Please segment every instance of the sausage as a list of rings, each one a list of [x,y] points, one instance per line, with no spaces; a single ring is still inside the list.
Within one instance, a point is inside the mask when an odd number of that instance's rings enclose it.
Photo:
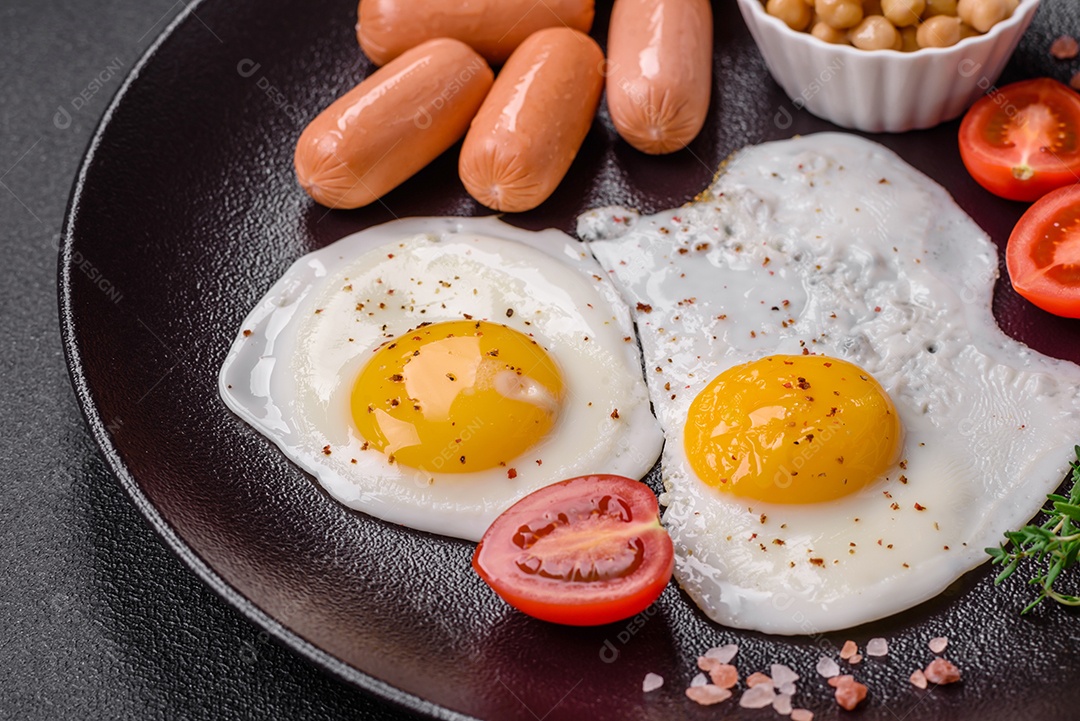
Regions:
[[[637,149],[650,154],[663,154],[682,149],[695,138],[704,124],[709,104],[712,80],[713,19],[709,0],[616,0],[612,11],[608,40],[607,104],[614,124],[620,136]]]
[[[361,0],[358,7],[357,39],[365,54],[378,65],[382,65],[412,47],[432,38],[451,37],[467,43],[494,65],[503,63],[518,45],[538,29],[565,26],[587,33],[591,28],[594,16],[594,0],[473,0],[465,3],[452,0]]]
[[[451,39],[436,39],[411,49],[367,78],[320,113],[300,134],[293,159],[298,179],[305,191],[319,203],[332,208],[355,208],[369,204],[402,183],[463,137],[493,82],[493,72],[483,58],[464,43]]]
[[[603,83],[603,53],[594,40],[579,31],[560,27],[538,31],[521,44],[508,60],[472,123],[464,142],[459,159],[459,175],[470,195],[485,206],[501,211],[516,212],[532,209],[548,198],[567,172],[590,127],[598,105]]]

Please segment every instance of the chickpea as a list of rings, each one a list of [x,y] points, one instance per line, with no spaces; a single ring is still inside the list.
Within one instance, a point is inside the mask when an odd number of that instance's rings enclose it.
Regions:
[[[864,18],[861,23],[851,31],[850,40],[854,46],[864,50],[874,50],[895,49],[901,41],[898,30],[885,17],[876,15]]]
[[[918,50],[920,46],[917,41],[917,28],[914,26],[908,26],[900,29],[900,34],[902,42],[900,50],[903,52],[912,52]]]
[[[980,32],[984,33],[988,31],[999,22],[1007,18],[1011,13],[1011,3],[1007,0],[959,0],[957,4],[957,13],[960,19]]]
[[[926,8],[923,14],[923,18],[928,19],[937,15],[956,16],[957,12],[957,0],[926,0]]]
[[[820,22],[815,23],[811,31],[812,35],[828,43],[835,44],[847,44],[847,36],[846,32],[836,29],[824,22]]]
[[[881,0],[882,14],[897,27],[915,26],[926,7],[926,0]]]
[[[961,20],[956,17],[951,17],[939,15],[930,18],[920,25],[917,32],[917,40],[919,48],[949,47],[961,41]]]
[[[768,0],[766,7],[766,12],[780,19],[794,31],[804,31],[810,23],[812,13],[811,9],[804,0]]]
[[[864,16],[875,15],[883,15],[881,0],[862,0],[862,5]]]
[[[816,11],[821,20],[839,30],[851,28],[859,24],[863,17],[863,11],[859,0],[816,0],[815,5]]]

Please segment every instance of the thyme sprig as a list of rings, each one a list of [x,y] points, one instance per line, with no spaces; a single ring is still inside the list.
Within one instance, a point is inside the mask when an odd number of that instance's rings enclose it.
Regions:
[[[1022,560],[1031,559],[1046,569],[1028,582],[1039,587],[1039,595],[1020,612],[1025,615],[1047,598],[1067,606],[1080,606],[1080,597],[1059,592],[1054,589],[1054,584],[1062,573],[1074,565],[1080,552],[1080,445],[1075,450],[1078,461],[1071,464],[1071,477],[1066,491],[1069,495],[1051,494],[1047,496],[1050,503],[1042,510],[1049,520],[1040,525],[1027,525],[1018,530],[1004,533],[1007,540],[999,547],[984,549],[992,558],[992,565],[1004,566],[994,581],[996,586],[1016,572]]]

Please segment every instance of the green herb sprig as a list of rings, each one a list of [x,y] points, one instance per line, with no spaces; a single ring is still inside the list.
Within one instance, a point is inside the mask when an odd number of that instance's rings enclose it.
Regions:
[[[1047,598],[1068,606],[1080,606],[1080,598],[1055,591],[1053,585],[1062,573],[1074,565],[1080,552],[1080,445],[1075,450],[1078,460],[1071,465],[1071,476],[1066,496],[1055,494],[1048,494],[1049,505],[1042,510],[1049,518],[1043,525],[1028,525],[1018,530],[1005,533],[1006,541],[1000,547],[984,549],[992,558],[992,565],[1000,565],[1004,567],[995,580],[996,586],[1013,574],[1024,559],[1032,559],[1038,564],[1045,564],[1045,570],[1028,583],[1040,588],[1039,596],[1022,610],[1025,615]]]

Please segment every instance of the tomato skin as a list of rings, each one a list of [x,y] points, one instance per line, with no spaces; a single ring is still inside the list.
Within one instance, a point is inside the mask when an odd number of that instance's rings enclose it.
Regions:
[[[501,514],[483,536],[473,556],[472,567],[497,594],[513,607],[540,620],[575,626],[601,625],[629,618],[648,608],[668,585],[673,571],[674,559],[672,541],[661,525],[656,495],[642,482],[615,475],[592,475],[569,479],[535,491]]]
[[[1023,215],[1010,236],[1006,252],[1006,261],[1011,283],[1019,294],[1040,308],[1056,315],[1071,318],[1080,318],[1080,183],[1051,192],[1038,201]]]
[[[1080,95],[1067,86],[1048,77],[1011,84],[992,92],[973,105],[962,121],[959,133],[960,154],[967,170],[977,182],[990,192],[1010,200],[1033,201],[1058,188],[1077,182],[1080,176]]]

